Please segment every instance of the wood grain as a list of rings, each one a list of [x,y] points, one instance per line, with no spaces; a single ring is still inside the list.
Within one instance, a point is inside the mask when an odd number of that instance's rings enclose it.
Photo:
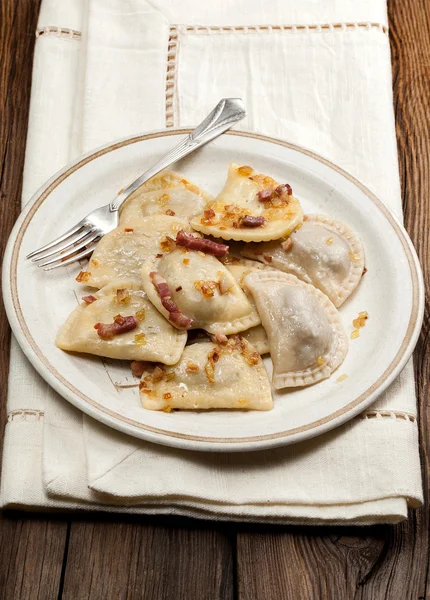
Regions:
[[[414,355],[420,420],[421,455],[424,477],[425,507],[418,511],[410,511],[408,521],[397,526],[359,527],[346,529],[322,528],[275,528],[268,531],[252,528],[238,532],[237,549],[238,596],[242,600],[261,598],[269,600],[282,598],[380,600],[426,600],[430,598],[429,543],[429,523],[430,407],[430,313],[429,309],[430,281],[430,2],[419,0],[388,0],[392,57],[396,124],[405,224],[419,254],[425,277],[427,304],[422,332]]]
[[[116,521],[105,517],[99,522],[84,521],[73,523],[71,528],[63,595],[64,600],[96,600],[136,598],[172,600],[182,599],[215,600],[233,600],[233,566],[231,541],[223,528],[218,528],[212,523],[196,523],[182,519],[144,518]]]
[[[372,598],[366,594],[360,595],[359,591],[364,589],[372,576],[386,545],[386,528],[369,528],[363,531],[355,528],[298,528],[275,528],[269,531],[254,529],[238,534],[237,552],[238,560],[238,597],[242,600],[250,600],[256,598],[272,599],[285,598],[329,599]],[[381,595],[376,598],[386,598]]]
[[[47,518],[40,518],[33,516],[24,516],[16,519],[11,517],[0,519],[0,598],[7,600],[48,600],[57,598],[60,583],[66,537],[66,527],[63,520],[58,521]]]

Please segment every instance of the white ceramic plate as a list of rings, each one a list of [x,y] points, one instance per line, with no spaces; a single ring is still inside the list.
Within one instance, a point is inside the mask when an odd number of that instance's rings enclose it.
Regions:
[[[423,285],[419,264],[413,247],[404,229],[372,193],[336,166],[306,150],[281,141],[249,133],[229,132],[175,166],[198,185],[215,194],[223,186],[229,162],[248,164],[282,182],[289,182],[302,203],[305,212],[324,213],[345,221],[361,236],[365,246],[367,271],[358,289],[340,310],[347,332],[352,332],[352,321],[360,311],[368,311],[369,319],[359,338],[351,341],[349,354],[342,366],[327,380],[307,388],[280,391],[275,394],[274,410],[266,412],[213,411],[209,412],[155,412],[142,409],[137,388],[118,388],[115,383],[132,383],[129,363],[71,354],[59,350],[54,343],[56,333],[83,293],[75,277],[83,265],[76,264],[46,273],[24,258],[30,251],[46,243],[95,208],[110,201],[118,191],[135,178],[178,142],[184,131],[170,130],[126,139],[88,155],[54,176],[32,199],[14,227],[6,251],[3,274],[4,299],[11,326],[24,352],[44,379],[70,402],[99,421],[131,435],[156,443],[203,451],[246,451],[291,444],[320,434],[352,418],[371,404],[403,368],[415,345],[421,325],[423,312]],[[349,377],[340,383],[336,381],[342,373]],[[265,360],[271,372],[270,359]]]

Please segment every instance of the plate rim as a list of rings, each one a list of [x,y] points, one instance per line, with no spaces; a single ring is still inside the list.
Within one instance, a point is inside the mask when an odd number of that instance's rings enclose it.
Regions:
[[[307,148],[276,138],[254,132],[229,130],[224,135],[252,138],[287,148],[306,155],[328,167],[347,179],[368,196],[390,224],[401,242],[409,267],[412,283],[412,305],[408,326],[401,346],[396,355],[378,379],[361,394],[336,411],[317,420],[285,431],[246,437],[223,438],[185,434],[162,429],[133,420],[101,405],[72,385],[49,361],[37,345],[28,328],[21,310],[17,285],[17,266],[20,247],[26,230],[32,218],[52,191],[68,177],[93,160],[108,153],[128,145],[157,138],[190,133],[192,128],[171,128],[126,137],[102,146],[80,157],[56,173],[34,194],[21,213],[11,233],[4,253],[2,281],[4,303],[11,328],[22,350],[43,379],[71,404],[102,423],[135,437],[159,444],[193,450],[226,452],[259,450],[293,444],[322,434],[348,421],[372,404],[402,370],[413,351],[421,329],[424,310],[424,282],[417,254],[407,232],[394,214],[361,182],[337,165]]]

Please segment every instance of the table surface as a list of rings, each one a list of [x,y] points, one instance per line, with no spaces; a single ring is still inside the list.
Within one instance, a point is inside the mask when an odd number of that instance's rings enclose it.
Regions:
[[[128,598],[198,600],[312,599],[419,600],[430,598],[429,542],[429,510],[427,505],[419,511],[411,511],[407,522],[394,526],[350,527],[291,527],[224,524],[167,517],[129,517],[100,514],[83,516],[7,513],[0,516],[0,598],[5,600],[96,599],[106,600]],[[405,223],[420,257],[425,274],[427,298],[430,288],[430,0],[389,0],[389,13],[395,109]],[[19,212],[36,25],[40,0],[0,0],[0,235],[2,256],[8,235]],[[427,304],[422,332],[415,354],[415,369],[419,402],[421,448],[426,504],[429,496],[430,352],[430,310]],[[7,382],[10,333],[4,310],[0,307],[0,381]],[[7,385],[1,388],[0,447],[4,428]]]

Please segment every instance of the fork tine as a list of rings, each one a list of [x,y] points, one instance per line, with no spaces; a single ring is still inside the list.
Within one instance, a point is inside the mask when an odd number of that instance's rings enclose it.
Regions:
[[[84,225],[83,230],[82,228],[76,233],[66,238],[64,242],[60,245],[56,245],[50,250],[40,253],[32,258],[30,259],[35,262],[42,260],[69,247],[78,242],[86,236],[87,236],[90,231],[91,230]]]
[[[95,236],[94,234],[84,238],[81,243],[76,246],[70,246],[69,251],[54,256],[48,260],[44,262],[37,263],[39,267],[46,267],[59,261],[63,264],[70,258],[77,255],[78,251],[82,248],[86,247],[93,242],[97,238],[101,236],[95,232]]]
[[[100,237],[95,228],[83,231],[79,235],[73,236],[70,243],[67,241],[58,248],[53,249],[49,252],[39,257],[33,258],[32,261],[37,263],[40,266],[46,266],[52,262],[54,262],[63,258],[67,259],[72,252],[75,253],[89,243],[93,241],[96,237]],[[38,261],[44,261],[49,258],[52,260],[45,262],[37,262]]]
[[[90,247],[85,249],[76,255],[73,256],[67,260],[63,261],[59,260],[55,263],[48,266],[43,269],[45,271],[49,271],[59,267],[68,265],[69,264],[87,256],[93,252],[97,244],[95,243],[90,246]]]
[[[47,244],[36,250],[27,255],[26,258],[29,259],[34,257],[57,245],[84,227],[85,223],[81,221],[73,227],[57,238],[53,240]]]

